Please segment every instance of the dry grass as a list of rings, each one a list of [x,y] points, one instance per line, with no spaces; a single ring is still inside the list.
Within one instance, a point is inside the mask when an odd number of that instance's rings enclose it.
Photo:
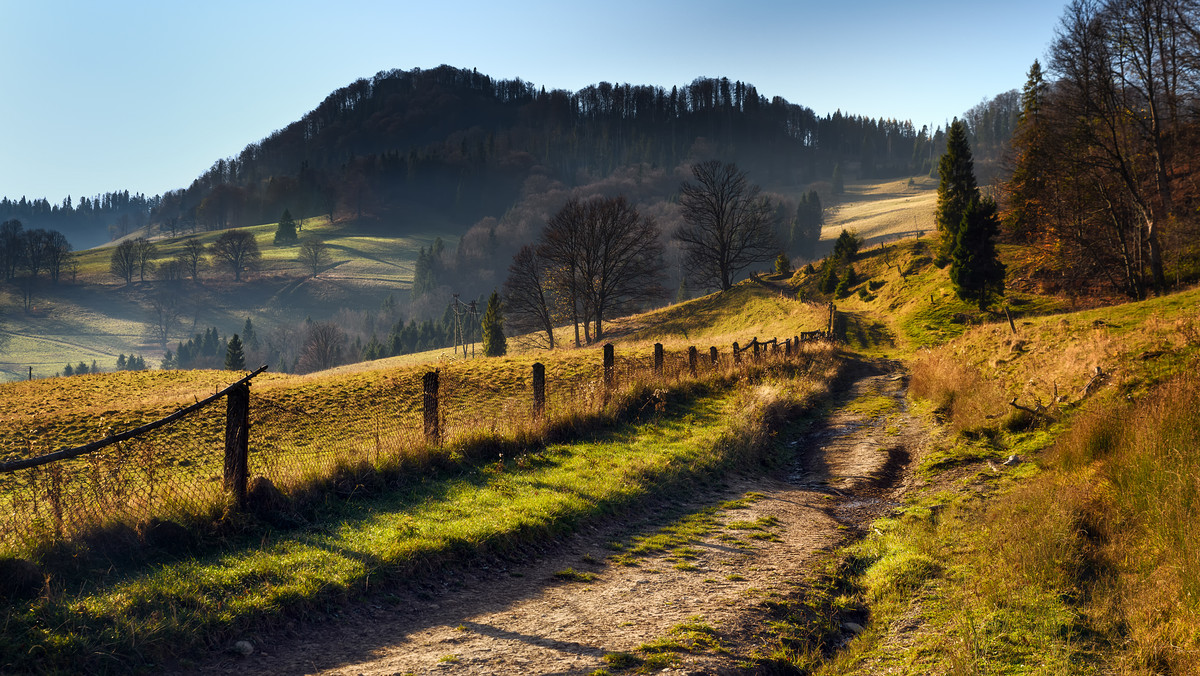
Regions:
[[[835,241],[843,228],[853,230],[871,246],[879,242],[911,237],[935,230],[934,214],[936,206],[936,180],[926,177],[914,178],[911,186],[906,178],[892,181],[850,183],[845,186],[845,194],[837,198],[837,203],[831,204],[822,231],[822,240]]]

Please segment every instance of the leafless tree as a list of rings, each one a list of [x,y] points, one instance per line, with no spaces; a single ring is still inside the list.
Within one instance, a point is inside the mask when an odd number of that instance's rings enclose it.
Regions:
[[[311,237],[304,240],[299,250],[298,258],[299,262],[312,271],[313,278],[332,261],[328,249],[328,245],[320,239]]]
[[[46,267],[53,282],[57,284],[63,270],[70,267],[69,261],[72,257],[72,246],[62,233],[51,230],[46,251]]]
[[[509,275],[504,285],[504,306],[510,332],[517,334],[545,335],[544,342],[534,338],[534,342],[548,349],[553,349],[555,345],[551,309],[551,298],[548,291],[546,262],[539,257],[532,246],[526,245],[517,253],[509,269]]]
[[[114,248],[110,257],[110,272],[115,276],[124,280],[126,285],[131,284],[133,275],[137,272],[137,262],[136,247],[132,241],[127,240],[121,242]]]
[[[177,289],[168,286],[159,289],[148,297],[151,322],[154,337],[158,343],[165,348],[173,330],[178,323],[181,313],[180,295],[177,293]]]
[[[730,289],[740,272],[754,263],[769,261],[780,251],[773,222],[773,208],[757,186],[749,183],[745,174],[734,165],[711,160],[692,166],[694,182],[681,185],[679,203],[685,223],[673,235],[681,243],[688,277],[707,287]]]
[[[239,281],[243,270],[256,268],[261,259],[261,254],[254,236],[247,231],[234,229],[224,232],[215,240],[211,248],[212,255],[221,264],[225,265],[234,273],[235,281]]]
[[[323,370],[338,365],[342,358],[342,351],[347,339],[346,335],[334,322],[316,322],[309,326],[299,358],[299,371],[308,372]]]
[[[147,274],[153,272],[155,266],[153,259],[157,252],[157,246],[144,237],[139,237],[133,240],[135,261],[140,280],[144,282]]]
[[[579,287],[579,266],[585,247],[587,210],[579,200],[572,198],[548,222],[535,253],[547,263],[547,281],[562,299],[575,330],[575,343],[577,347],[581,345],[580,332],[580,318],[587,316],[581,305],[581,295]],[[586,342],[591,343],[587,319],[583,321]]]
[[[193,281],[199,281],[200,272],[206,268],[207,264],[206,249],[199,239],[195,237],[190,237],[183,242],[183,249],[180,253],[176,255],[176,259],[182,263],[184,268],[191,277]]]

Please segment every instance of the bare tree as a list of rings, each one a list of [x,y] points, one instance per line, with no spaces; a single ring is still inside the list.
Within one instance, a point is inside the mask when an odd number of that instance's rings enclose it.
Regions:
[[[163,287],[148,297],[152,329],[156,341],[165,348],[172,331],[178,323],[181,312],[180,296],[175,288]]]
[[[127,240],[121,242],[114,248],[110,257],[110,272],[115,276],[124,280],[126,285],[131,284],[133,275],[137,272],[137,262],[136,247],[132,241]]]
[[[234,273],[235,281],[239,281],[243,271],[257,267],[261,259],[261,254],[254,236],[247,231],[234,229],[224,232],[215,240],[211,248],[212,254],[217,261],[227,267]]]
[[[587,203],[587,226],[584,251],[580,267],[581,289],[594,326],[593,339],[598,340],[603,337],[602,321],[639,304],[665,296],[666,292],[661,285],[663,248],[654,218],[644,217],[623,197],[599,198]]]
[[[715,159],[691,167],[696,182],[681,185],[679,203],[685,223],[673,235],[682,245],[688,277],[707,287],[731,288],[739,273],[752,264],[772,260],[780,250],[773,222],[773,210],[768,200],[760,194],[760,188],[748,182],[746,175],[733,164],[723,164]]]
[[[180,253],[176,255],[176,259],[182,263],[184,268],[191,277],[193,281],[199,281],[199,274],[207,265],[206,249],[199,239],[195,237],[190,237],[183,242],[183,249]]]
[[[56,285],[64,268],[69,268],[69,262],[72,256],[72,247],[66,237],[58,231],[50,231],[46,252],[46,267],[53,281]]]
[[[157,253],[157,246],[144,237],[139,237],[133,240],[135,260],[140,281],[145,281],[147,273],[153,273],[155,266],[153,259]]]
[[[328,251],[328,245],[323,241],[314,237],[306,238],[301,245],[298,257],[298,261],[311,270],[313,278],[324,268],[329,265],[331,261],[331,257]]]
[[[347,339],[346,335],[334,322],[316,322],[309,326],[299,358],[299,371],[308,372],[323,370],[338,365],[342,358],[342,351]]]
[[[516,333],[537,336],[544,332],[545,338],[539,346],[551,349],[555,347],[550,297],[547,286],[547,262],[539,257],[532,246],[526,245],[515,255],[509,270],[509,275],[504,285],[504,304],[510,331]]]
[[[581,345],[579,326],[581,314],[586,318],[586,314],[581,307],[581,295],[579,287],[579,264],[584,252],[587,211],[583,204],[572,197],[548,222],[536,252],[539,257],[548,262],[547,280],[566,305],[570,319],[574,326],[576,347]],[[591,343],[587,319],[583,321],[586,342]]]

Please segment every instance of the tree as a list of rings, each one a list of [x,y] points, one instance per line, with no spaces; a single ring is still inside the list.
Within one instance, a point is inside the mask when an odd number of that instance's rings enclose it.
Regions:
[[[124,280],[126,285],[132,284],[132,278],[137,271],[137,260],[136,245],[131,240],[125,240],[115,246],[110,257],[110,272],[115,276]]]
[[[526,245],[515,255],[504,285],[503,297],[507,317],[512,331],[521,334],[545,334],[545,341],[540,345],[548,349],[555,349],[554,328],[547,282],[546,261],[538,256],[533,246]]]
[[[334,322],[316,322],[309,325],[298,360],[298,369],[302,372],[311,372],[331,368],[341,363],[343,348],[347,339],[346,335]]]
[[[298,238],[296,223],[291,215],[289,210],[285,209],[278,223],[274,238],[274,245],[285,245],[294,244]]]
[[[256,330],[253,325],[251,318],[247,317],[243,327],[242,335],[242,340],[246,348],[253,350],[257,350],[259,343]]]
[[[760,195],[760,187],[749,183],[745,174],[734,165],[711,160],[693,166],[692,171],[695,182],[681,185],[679,202],[685,224],[674,232],[683,249],[685,267],[691,277],[706,286],[725,290],[730,289],[740,272],[754,263],[769,261],[779,249],[772,220],[773,211],[768,200]]]
[[[243,270],[255,269],[261,260],[261,254],[254,236],[249,232],[235,229],[223,232],[214,242],[211,247],[211,253],[217,261],[231,270],[235,277],[235,282],[239,282]]]
[[[23,253],[23,224],[18,219],[10,219],[0,224],[0,264],[3,281],[11,281],[15,277],[17,268],[21,261]]]
[[[952,250],[956,246],[957,230],[967,206],[978,196],[972,156],[967,138],[967,129],[964,122],[955,118],[952,122],[948,131],[946,152],[940,158],[938,167],[940,180],[937,192],[936,223],[941,235],[938,256],[941,265],[949,260]]]
[[[153,259],[157,252],[157,246],[143,237],[139,237],[133,240],[135,261],[140,281],[144,282],[147,273],[153,272],[154,268]]]
[[[482,330],[483,348],[485,356],[492,357],[502,356],[506,354],[507,348],[503,325],[504,319],[499,294],[494,289],[488,301],[482,321]]]
[[[314,237],[307,237],[299,249],[298,261],[311,271],[313,278],[332,261],[328,250],[328,245],[323,241]]]
[[[183,265],[185,269],[191,277],[193,281],[199,281],[199,274],[207,266],[206,250],[204,246],[198,238],[191,237],[183,241],[183,250],[176,257]]]
[[[69,268],[72,249],[71,245],[65,236],[57,231],[50,231],[46,252],[46,267],[53,281],[56,285],[64,268]]]
[[[786,276],[790,276],[792,272],[790,261],[785,252],[781,252],[775,259],[775,271],[777,275]]]
[[[238,371],[245,370],[245,359],[242,342],[237,334],[234,334],[228,342],[224,361],[224,370]]]
[[[836,262],[848,264],[852,263],[855,259],[862,243],[862,239],[854,232],[843,229],[835,242],[832,254],[832,259]]]
[[[832,174],[831,183],[832,194],[839,195],[844,193],[844,180],[843,171],[840,162],[835,164]]]
[[[167,342],[170,338],[172,331],[178,322],[180,314],[180,297],[176,289],[167,286],[150,295],[148,299],[153,333],[159,344],[165,348]]]
[[[969,203],[964,211],[962,222],[956,230],[956,243],[951,255],[949,276],[956,293],[961,300],[976,302],[980,310],[984,311],[998,297],[1003,295],[1005,286],[1005,266],[999,260],[993,240],[999,229],[996,204],[992,200],[976,198]]]

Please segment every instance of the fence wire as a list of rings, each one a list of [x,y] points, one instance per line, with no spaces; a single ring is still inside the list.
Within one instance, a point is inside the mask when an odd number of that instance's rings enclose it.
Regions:
[[[141,534],[154,519],[190,523],[213,517],[231,506],[224,484],[226,406],[221,399],[171,424],[82,457],[0,474],[0,554],[25,552],[58,542],[77,541],[87,543],[116,528]],[[315,385],[302,397],[295,388],[274,387],[250,388],[249,477],[263,476],[284,492],[331,477],[339,466],[390,464],[402,468],[409,459],[420,468],[422,454],[444,452],[426,439],[423,416],[422,369],[411,369],[370,384],[350,387]],[[610,398],[597,352],[569,354],[545,365],[545,407],[542,416],[534,416],[531,368],[469,360],[439,365],[439,423],[443,443],[485,434],[514,437],[550,420],[601,412]],[[615,356],[611,385],[616,390],[636,384],[659,387],[694,377],[686,348],[664,352],[661,370],[655,370],[653,351],[624,352]],[[714,364],[707,346],[697,351],[694,374],[701,377],[714,372],[734,373],[760,363],[784,358],[783,347],[764,346],[757,360],[748,348],[737,358],[725,347]],[[803,358],[798,345],[791,349],[793,358]]]

